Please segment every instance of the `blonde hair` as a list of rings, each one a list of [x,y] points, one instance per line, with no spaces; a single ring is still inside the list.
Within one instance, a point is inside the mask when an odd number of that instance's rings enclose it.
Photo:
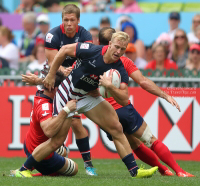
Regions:
[[[80,17],[80,10],[76,5],[72,4],[69,4],[65,6],[62,11],[62,19],[65,13],[66,14],[75,14],[78,20]]]
[[[194,21],[194,18],[198,18],[199,17],[200,19],[200,14],[196,14],[193,18],[192,20]],[[193,26],[194,23],[192,21],[192,31],[196,31],[194,29],[194,24]]]
[[[0,32],[4,37],[5,35],[10,42],[12,41],[14,37],[10,29],[4,26],[0,26]]]
[[[179,33],[179,31],[183,32],[185,38],[184,47],[184,52],[188,50],[189,47],[188,40],[187,36],[185,31],[181,29],[177,29],[177,31],[176,31],[172,45],[173,51],[172,56],[174,61],[177,61],[178,59],[178,46],[177,46],[175,38],[178,31]]]
[[[116,39],[119,41],[124,41],[122,42],[126,41],[128,44],[130,42],[130,38],[128,34],[124,32],[120,31],[112,34],[111,42],[112,42]]]

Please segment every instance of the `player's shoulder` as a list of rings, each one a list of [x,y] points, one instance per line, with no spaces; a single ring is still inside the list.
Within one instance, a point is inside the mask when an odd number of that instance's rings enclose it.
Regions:
[[[127,57],[123,56],[121,56],[120,59],[121,60],[123,64],[132,64],[134,62],[132,60]]]
[[[84,27],[79,25],[78,28],[78,33],[81,33],[79,34],[84,33],[91,33],[89,31],[84,28]]]

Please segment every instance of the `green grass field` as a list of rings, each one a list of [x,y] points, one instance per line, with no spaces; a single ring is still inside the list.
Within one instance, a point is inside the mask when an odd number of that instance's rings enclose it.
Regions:
[[[87,176],[84,169],[82,159],[75,159],[79,166],[79,171],[77,175],[73,177],[36,177],[28,179],[29,178],[17,178],[8,176],[11,169],[15,169],[20,167],[24,163],[25,158],[0,158],[0,186],[69,186],[115,186],[126,186],[130,185],[134,186],[138,185],[139,186],[165,186],[169,185],[174,186],[200,186],[200,162],[184,161],[178,161],[179,165],[184,169],[189,172],[198,176],[194,178],[180,178],[176,176],[170,177],[165,177],[161,176],[158,172],[151,178],[145,179],[132,179],[129,174],[126,168],[121,160],[98,160],[94,159],[93,162],[94,165],[97,169],[98,176],[96,177]],[[142,161],[137,160],[139,167]],[[146,169],[150,166],[145,165]]]

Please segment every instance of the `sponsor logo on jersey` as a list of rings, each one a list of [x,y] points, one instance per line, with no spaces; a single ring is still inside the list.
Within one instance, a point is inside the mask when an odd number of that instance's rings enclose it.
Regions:
[[[78,42],[79,38],[80,37],[76,37],[75,40],[76,44]]]
[[[88,83],[89,84],[93,85],[94,86],[98,86],[98,82],[96,82],[92,79],[83,75],[80,79]],[[98,77],[97,76],[97,78],[98,78]]]
[[[99,79],[97,78],[99,77],[93,74],[89,76],[91,77],[90,78],[95,80]]]
[[[46,42],[51,43],[51,41],[53,37],[54,36],[50,33],[49,32],[46,36]]]
[[[46,113],[46,110],[43,115],[42,113],[42,116],[46,116],[50,113]]]
[[[89,49],[89,44],[87,43],[83,43],[80,45],[80,49]]]
[[[95,63],[96,61],[96,60],[91,61],[93,62],[89,61],[88,63],[94,67],[96,67]]]
[[[48,110],[49,110],[49,104],[48,103],[44,103],[43,105],[42,103],[42,110],[45,110],[43,111]]]

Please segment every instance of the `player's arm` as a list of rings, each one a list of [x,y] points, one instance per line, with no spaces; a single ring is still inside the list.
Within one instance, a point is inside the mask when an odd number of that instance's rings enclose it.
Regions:
[[[63,62],[65,60],[66,56],[75,57],[76,46],[77,44],[75,43],[73,44],[71,44],[62,46],[62,47],[58,52],[53,60],[50,70],[48,74],[44,80],[43,83],[44,81],[44,86],[49,89],[50,92],[53,87],[54,89],[55,75],[56,73],[59,68]]]
[[[111,76],[107,77],[105,73],[104,74],[103,76],[100,76],[100,81],[99,79],[100,84],[98,85],[101,85],[105,87],[111,94],[113,97],[117,102],[118,103],[123,106],[126,106],[128,103],[128,87],[125,83],[121,83],[119,88],[115,87],[112,83],[112,78]]]
[[[54,58],[58,52],[59,51],[55,49],[53,50],[45,48],[45,54],[48,60],[48,64],[50,67],[52,63]],[[66,76],[65,72],[65,68],[62,66],[60,66],[59,69],[59,71],[63,72]]]
[[[180,107],[176,101],[169,95],[165,92],[160,89],[154,82],[149,79],[145,77],[144,77],[140,71],[141,70],[137,70],[130,74],[130,76],[131,78],[142,87],[142,88],[150,93],[160,97],[164,99],[174,106],[176,106],[176,107],[180,112]]]
[[[26,74],[28,75],[21,74],[22,78],[22,82],[25,82],[27,86],[28,85],[43,85],[43,81],[44,79],[43,78],[39,78],[37,75],[30,73]]]
[[[44,120],[41,122],[40,121],[40,125],[44,133],[48,138],[52,138],[60,129],[66,118],[68,114],[76,109],[76,102],[78,101],[74,100],[72,100],[68,102],[64,108],[58,115],[59,116],[53,117],[49,117],[48,119]]]

